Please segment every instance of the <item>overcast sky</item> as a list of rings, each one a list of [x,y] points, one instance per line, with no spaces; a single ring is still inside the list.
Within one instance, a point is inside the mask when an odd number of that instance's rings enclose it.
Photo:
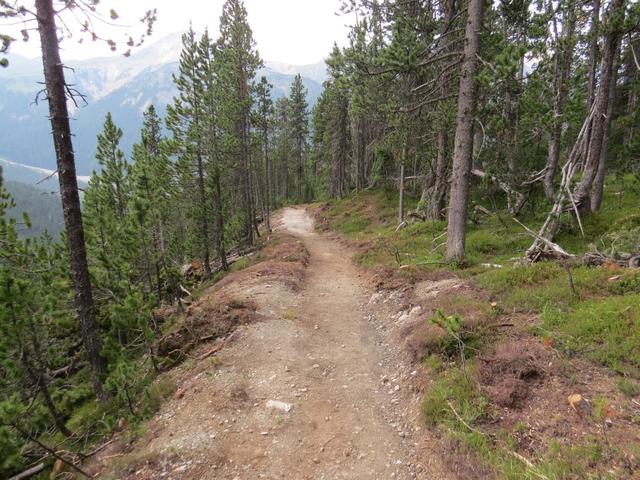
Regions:
[[[341,46],[345,45],[348,31],[347,25],[352,20],[348,17],[337,14],[341,0],[245,0],[250,23],[262,59],[300,65],[314,63],[327,56],[335,40]],[[186,30],[191,19],[196,30],[201,31],[206,25],[216,38],[223,0],[111,0],[101,2],[102,8],[114,8],[120,16],[122,22],[132,23],[148,9],[157,8],[158,16],[153,37],[146,41],[152,43],[169,34]],[[80,59],[106,55],[110,53],[107,47],[86,42],[81,45],[72,40],[63,42],[65,59]],[[39,55],[35,31],[30,42],[15,41],[10,49],[14,52],[31,57]],[[115,39],[122,38],[126,29],[108,29],[107,34]],[[17,31],[14,36],[20,37]]]

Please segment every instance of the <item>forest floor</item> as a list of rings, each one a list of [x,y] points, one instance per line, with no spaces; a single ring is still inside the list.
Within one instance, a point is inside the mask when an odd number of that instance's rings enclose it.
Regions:
[[[178,389],[146,426],[146,431],[131,445],[116,441],[103,450],[91,467],[99,478],[138,479],[277,479],[408,479],[413,478],[444,479],[453,478],[441,461],[442,447],[425,427],[420,408],[426,379],[424,368],[416,369],[398,338],[405,317],[399,320],[400,311],[406,304],[406,291],[378,294],[351,259],[354,252],[328,235],[315,232],[312,219],[303,208],[286,208],[276,217],[274,235],[291,235],[307,252],[305,273],[294,282],[273,274],[274,262],[268,275],[265,268],[240,270],[233,279],[221,281],[226,296],[255,303],[259,320],[237,328],[216,356],[206,354],[211,345],[201,345],[187,360],[168,374]],[[207,295],[205,291],[198,307],[206,310]],[[286,262],[288,246],[278,252]]]

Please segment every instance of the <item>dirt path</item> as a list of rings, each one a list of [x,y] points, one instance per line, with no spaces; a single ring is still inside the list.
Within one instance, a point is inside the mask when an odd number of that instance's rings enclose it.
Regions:
[[[303,290],[295,294],[275,285],[261,284],[254,286],[251,295],[259,304],[265,320],[238,330],[235,341],[219,355],[220,365],[212,373],[211,364],[204,361],[193,368],[194,375],[180,386],[186,392],[184,398],[171,400],[159,415],[145,443],[143,457],[162,456],[159,467],[166,478],[239,479],[374,479],[445,478],[436,460],[426,453],[419,421],[419,396],[409,390],[407,380],[411,374],[386,332],[384,313],[369,306],[372,293],[364,286],[347,250],[327,237],[314,232],[312,221],[304,209],[287,208],[278,227],[298,237],[311,254]],[[292,406],[288,411],[267,406],[272,399]],[[130,478],[146,478],[143,468]]]

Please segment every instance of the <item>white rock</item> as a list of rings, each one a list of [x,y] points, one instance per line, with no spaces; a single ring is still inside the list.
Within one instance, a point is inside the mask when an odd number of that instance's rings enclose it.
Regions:
[[[265,406],[269,409],[276,409],[281,411],[288,412],[292,409],[293,405],[292,404],[276,400],[269,400]]]

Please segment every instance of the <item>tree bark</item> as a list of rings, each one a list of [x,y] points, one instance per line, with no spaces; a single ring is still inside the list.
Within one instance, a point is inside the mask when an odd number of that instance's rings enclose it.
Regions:
[[[599,49],[598,48],[598,35],[600,23],[600,16],[601,0],[593,0],[591,19],[591,25],[589,34],[590,38],[589,49],[589,60],[588,83],[588,97],[587,111],[592,106],[595,99],[596,89],[596,76],[597,70]]]
[[[465,248],[469,176],[472,159],[473,141],[473,120],[476,104],[477,86],[476,77],[478,65],[477,55],[479,51],[480,38],[484,9],[484,0],[470,0],[468,7],[468,15],[465,32],[465,42],[463,62],[461,67],[453,160],[453,169],[448,216],[448,233],[446,257],[448,261],[465,261]]]
[[[201,226],[200,224],[202,239],[201,238],[202,243],[203,267],[207,278],[211,276],[210,256],[209,247],[209,228],[206,209],[206,197],[204,177],[204,169],[202,155],[199,151],[197,157],[198,190],[200,198],[202,211],[201,214]]]
[[[589,65],[587,85],[587,111],[590,112],[595,100],[597,83],[597,74],[599,50],[598,41],[598,36],[600,28],[600,20],[601,0],[593,0],[591,16],[591,25],[589,33],[590,40],[589,43]],[[588,157],[589,141],[591,133],[591,125],[589,123],[587,133],[587,140],[584,146],[583,154],[583,158]]]
[[[398,219],[398,223],[401,224],[404,220],[404,200],[405,184],[404,186],[405,168],[406,145],[404,145],[402,153],[402,158],[400,166],[399,183],[399,200]]]
[[[546,171],[543,180],[545,195],[550,199],[555,199],[554,179],[559,162],[562,125],[562,119],[568,90],[567,83],[571,67],[571,61],[573,54],[573,39],[575,28],[575,7],[572,3],[567,6],[567,21],[563,28],[566,32],[562,37],[556,39],[558,45],[555,57],[554,94],[553,118],[549,134],[548,152],[546,166]]]
[[[429,208],[427,213],[430,219],[435,220],[443,220],[445,212],[445,203],[448,183],[447,180],[447,157],[446,153],[448,138],[446,130],[439,130],[437,133],[437,156],[435,174],[435,179],[431,196]]]
[[[606,161],[608,144],[614,110],[614,106],[616,94],[617,72],[619,65],[619,55],[616,54],[616,58],[612,73],[612,79],[609,91],[609,96],[606,115],[604,121],[604,130],[602,139],[602,143],[598,168],[594,181],[590,203],[590,211],[595,212],[600,208],[602,200],[604,184],[604,180],[606,172]]]
[[[347,179],[347,162],[346,158],[347,154],[347,138],[348,106],[346,97],[342,93],[338,93],[336,100],[336,105],[335,116],[332,127],[332,146],[333,168],[331,186],[331,195],[340,198],[346,193]]]
[[[590,197],[596,175],[599,167],[605,131],[606,118],[610,96],[610,91],[614,77],[614,66],[617,49],[622,33],[609,21],[609,30],[605,37],[600,73],[600,84],[594,102],[595,112],[591,128],[591,132],[585,166],[581,180],[574,193],[574,199],[576,204],[582,212],[590,211]],[[624,12],[625,0],[612,0],[608,16],[610,20]]]
[[[101,352],[102,343],[96,319],[87,259],[80,201],[78,190],[74,156],[67,106],[66,87],[63,66],[60,58],[58,37],[52,0],[36,0],[37,22],[41,43],[43,66],[52,132],[56,154],[57,168],[70,263],[70,271],[75,291],[75,308],[78,316],[82,338],[91,369],[92,384],[97,398],[102,402],[108,398],[102,384],[107,372],[107,363]]]
[[[265,126],[262,133],[264,162],[264,171],[265,177],[264,181],[265,189],[264,207],[265,205],[264,218],[265,228],[268,233],[271,233],[270,216],[270,212],[271,208],[270,203],[270,196],[271,184],[270,171],[269,146],[269,136],[267,127]]]

